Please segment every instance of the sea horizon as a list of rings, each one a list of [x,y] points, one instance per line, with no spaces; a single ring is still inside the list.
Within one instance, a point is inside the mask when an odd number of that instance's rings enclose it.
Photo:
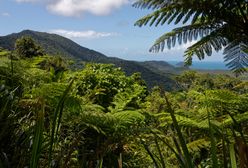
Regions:
[[[191,66],[190,67],[191,69],[202,70],[226,70],[229,68],[227,67],[226,67],[225,63],[221,61],[193,61]],[[179,61],[169,61],[167,62],[174,66],[177,66],[178,63],[182,63]]]

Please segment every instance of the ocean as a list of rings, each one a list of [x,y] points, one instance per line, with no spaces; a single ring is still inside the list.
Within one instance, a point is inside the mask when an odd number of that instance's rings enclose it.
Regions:
[[[228,68],[226,67],[224,62],[207,62],[193,61],[192,66],[189,67],[192,69],[196,69],[200,70],[198,69],[207,70],[228,70]],[[178,64],[178,61],[169,61],[167,62],[175,66]]]

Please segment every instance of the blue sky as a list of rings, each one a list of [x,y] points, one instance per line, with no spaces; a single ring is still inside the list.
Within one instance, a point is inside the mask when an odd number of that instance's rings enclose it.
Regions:
[[[149,53],[149,48],[160,35],[173,29],[176,25],[167,25],[156,27],[135,27],[134,22],[151,11],[137,9],[131,6],[130,0],[0,0],[0,21],[1,25],[0,30],[0,36],[6,35],[15,32],[19,32],[26,29],[59,34],[69,38],[83,46],[103,53],[108,56],[117,57],[132,60],[161,60],[170,61],[172,60],[183,61],[183,52],[189,44],[182,45],[166,51],[162,53]],[[221,53],[214,53],[212,57],[207,58],[205,61],[219,61],[223,59]]]

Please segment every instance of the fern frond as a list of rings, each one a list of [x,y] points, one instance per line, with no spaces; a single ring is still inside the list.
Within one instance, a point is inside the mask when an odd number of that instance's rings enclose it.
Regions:
[[[134,4],[133,2],[133,7],[144,9],[146,8],[148,9],[152,9],[150,8],[154,9],[162,7],[167,5],[173,1],[170,0],[140,0],[136,1]]]
[[[189,150],[189,152],[193,154],[199,152],[200,152],[200,150],[204,148],[206,149],[210,148],[210,142],[205,139],[198,139],[194,141],[187,144],[187,146]]]
[[[126,88],[123,92],[119,92],[119,93],[115,95],[114,100],[112,103],[114,106],[115,107],[109,107],[109,110],[113,113],[129,109],[135,109],[141,101],[143,96],[144,96],[145,88],[144,86],[141,86],[137,84],[133,84],[135,85],[131,88]]]
[[[155,23],[156,26],[161,23],[161,25],[165,24],[166,22],[169,24],[174,21],[175,24],[177,24],[183,20],[184,24],[185,23],[189,20],[191,16],[195,14],[195,11],[189,9],[191,8],[183,6],[179,3],[177,3],[167,0],[169,1],[162,1],[164,2],[158,1],[151,1],[153,0],[148,1],[142,0],[144,1],[140,1],[136,2],[133,6],[135,7],[142,8],[151,8],[156,9],[154,12],[142,18],[135,23],[135,25],[140,26],[140,27],[146,25],[149,21],[151,26]]]
[[[174,47],[177,39],[178,44],[180,44],[190,42],[193,40],[197,40],[199,36],[200,37],[206,36],[208,35],[218,27],[222,25],[220,24],[213,24],[209,25],[209,23],[201,24],[203,23],[197,23],[193,25],[180,27],[173,30],[172,32],[166,33],[160,37],[160,38],[155,41],[154,45],[150,48],[150,52],[156,52],[163,51],[165,43],[167,43],[168,48]],[[215,50],[220,50],[217,44],[213,46],[217,49]]]
[[[212,56],[212,47],[216,51],[220,50],[228,44],[231,45],[225,49],[225,61],[228,62],[227,66],[237,74],[245,73],[248,64],[247,47],[248,44],[247,39],[247,25],[248,19],[245,14],[247,4],[244,0],[237,2],[207,1],[189,0],[161,0],[157,1],[153,0],[139,0],[133,5],[136,7],[141,9],[146,8],[155,10],[154,12],[137,21],[135,25],[144,26],[150,22],[150,26],[155,25],[168,23],[169,24],[174,21],[175,25],[181,22],[184,24],[191,20],[187,30],[174,30],[161,36],[149,50],[154,52],[163,51],[166,44],[169,49],[175,45],[177,37],[178,45],[192,40],[193,36],[196,40],[199,35],[202,38],[199,42],[189,48],[188,49],[185,54],[185,63],[189,65],[192,63],[192,56],[195,55],[201,60],[205,55]],[[204,27],[195,29],[193,28],[197,23],[203,25],[208,25],[208,28]],[[212,36],[214,30],[218,30],[218,35]],[[236,45],[230,44],[230,41],[235,44]],[[235,39],[239,39],[237,43]]]
[[[248,102],[248,98],[245,96],[239,95],[227,90],[207,90],[206,92],[207,100],[202,104],[206,106],[207,104],[209,108],[214,111],[219,111],[222,113],[226,113],[226,112],[235,114],[238,112],[246,111],[247,107],[248,108],[247,104]]]
[[[238,114],[234,116],[235,120],[238,124],[242,123],[246,123],[248,120],[248,112],[246,112],[242,114]],[[221,126],[225,127],[229,127],[234,125],[234,122],[232,118],[230,117],[228,117],[228,118],[223,121],[222,120]]]
[[[207,1],[198,1],[194,0],[190,1],[180,0],[174,1],[176,0],[157,0],[159,1],[153,0],[139,0],[133,4],[134,7],[144,9],[144,8],[151,9],[155,10],[155,12],[147,16],[145,20],[148,22],[151,18],[147,19],[152,15],[157,17],[153,17],[153,21],[158,20],[163,20],[162,24],[163,24],[168,21],[168,24],[175,20],[175,24],[177,24],[182,21],[183,24],[187,22],[192,18],[191,20],[191,24],[195,24],[199,20],[201,24],[207,21],[215,21],[214,16],[214,14],[218,14],[219,10],[214,11],[214,10],[209,11],[208,8],[214,9],[218,9],[219,8],[219,4],[214,3],[210,3]],[[161,11],[161,10],[166,11],[166,15],[163,15],[162,18],[158,15]],[[144,18],[135,23],[141,23]],[[141,26],[146,25],[144,24],[135,24]],[[208,6],[207,10],[206,6]],[[152,24],[149,25],[153,25],[153,23]]]
[[[237,74],[239,74],[243,73],[247,71],[246,69],[248,66],[248,42],[245,43],[244,41],[235,40],[231,42],[230,42],[228,46],[224,49],[225,61],[227,64],[226,65],[233,71]]]
[[[155,12],[145,16],[137,21],[136,20],[135,26],[140,26],[138,27],[144,26],[148,24],[150,21],[150,26],[157,20],[159,20],[160,23],[160,20],[167,14],[168,14],[166,10],[162,9],[159,10]],[[156,26],[158,23],[157,21],[157,23]],[[162,15],[162,18],[161,17]]]
[[[206,119],[202,120],[198,120],[197,118],[190,118],[182,116],[176,115],[176,119],[177,119],[179,125],[184,127],[191,128],[208,129],[208,123]],[[168,116],[163,117],[162,116],[160,120],[161,122],[160,127],[164,127],[169,125],[172,124],[172,120],[170,116],[166,115]]]
[[[195,55],[201,60],[205,58],[205,55],[211,56],[212,54],[212,49],[213,49],[218,52],[219,51],[227,44],[227,40],[224,38],[220,36],[219,36],[217,32],[213,31],[208,35],[202,38],[202,39],[191,46],[185,51],[185,55],[184,56],[186,57],[185,62],[186,64],[190,65],[190,62],[186,60],[191,59],[193,55]]]
[[[59,99],[61,95],[64,91],[65,90],[67,85],[64,83],[58,83],[54,82],[52,83],[44,84],[42,85],[38,88],[33,89],[31,94],[29,96],[27,93],[27,96],[38,97],[44,97],[46,100],[47,101],[51,103],[55,103],[56,104]]]
[[[95,108],[97,108],[96,111],[87,111],[83,112],[80,114],[80,118],[81,122],[80,123],[86,127],[84,128],[90,128],[94,130],[100,134],[106,135],[107,132],[112,130],[113,124],[114,126],[115,121],[114,117],[103,112],[104,111],[99,111],[98,107]],[[93,108],[95,107],[90,107]]]
[[[122,111],[124,112],[120,112],[112,114],[112,115],[117,121],[115,125],[115,128],[120,129],[129,129],[133,124],[133,126],[143,121],[144,121],[145,117],[138,111]]]

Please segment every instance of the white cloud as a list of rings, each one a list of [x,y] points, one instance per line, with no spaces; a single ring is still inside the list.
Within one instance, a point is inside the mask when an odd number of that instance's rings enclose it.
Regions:
[[[50,12],[60,15],[67,16],[79,16],[83,14],[84,13],[90,13],[96,15],[105,15],[109,14],[114,10],[119,8],[126,4],[130,3],[132,1],[128,0],[42,0],[44,1],[38,0],[16,0],[16,2],[25,2],[27,3],[32,2],[30,3],[37,2],[42,2]]]
[[[78,16],[82,13],[87,12],[97,15],[106,15],[112,12],[112,10],[119,8],[123,5],[127,4],[128,2],[128,0],[59,0],[55,2],[50,4],[49,4],[47,8],[52,12],[66,16]]]
[[[81,31],[76,31],[60,29],[55,29],[57,30],[52,30],[48,32],[56,34],[69,38],[76,38],[91,39],[107,37],[119,35],[117,33],[107,32],[97,32],[93,30]]]
[[[1,14],[2,16],[9,17],[11,15],[7,12],[5,12]]]

